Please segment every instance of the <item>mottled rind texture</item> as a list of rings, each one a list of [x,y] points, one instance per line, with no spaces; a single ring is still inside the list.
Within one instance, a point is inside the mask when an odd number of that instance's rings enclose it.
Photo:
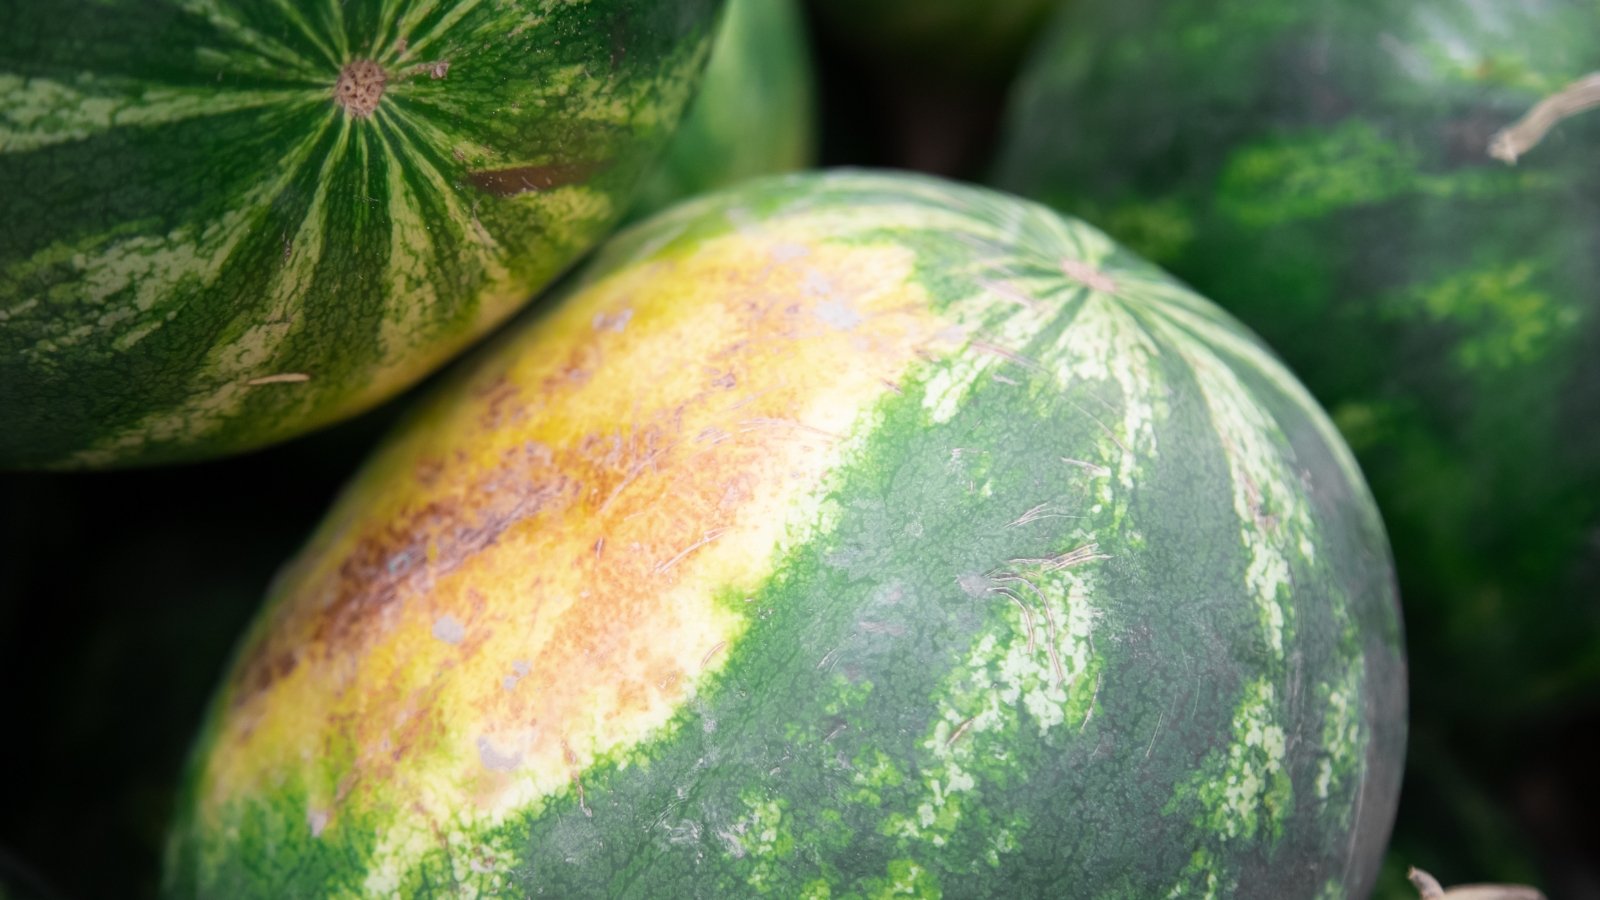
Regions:
[[[1490,139],[1547,95],[1600,68],[1600,9],[1578,0],[1482,3],[1465,0],[1257,3],[1240,0],[1081,0],[1062,13],[1016,87],[996,183],[1095,222],[1236,314],[1265,337],[1332,413],[1364,466],[1392,534],[1411,634],[1419,708],[1482,722],[1592,696],[1600,677],[1600,415],[1600,168],[1600,112],[1564,121],[1512,168],[1489,156]]]
[[[1374,506],[1335,430],[1287,372],[1231,319],[1091,228],[1003,195],[906,176],[839,173],[771,179],[675,208],[614,240],[560,307],[503,339],[440,391],[361,473],[302,555],[284,571],[212,709],[169,846],[169,897],[328,896],[1234,897],[1359,896],[1371,885],[1396,801],[1406,708],[1401,636],[1387,547]]]
[[[726,187],[754,177],[809,169],[816,156],[816,114],[810,49],[800,0],[729,0],[699,90],[653,172],[638,192],[628,218],[636,221],[677,201]]]
[[[219,456],[271,443],[355,413],[412,384],[517,308],[607,233],[690,99],[711,38],[718,0],[514,0],[399,0],[243,2],[232,0],[23,0],[0,9],[0,355],[0,467],[79,467],[144,464]],[[365,59],[362,75],[334,95],[342,70]]]

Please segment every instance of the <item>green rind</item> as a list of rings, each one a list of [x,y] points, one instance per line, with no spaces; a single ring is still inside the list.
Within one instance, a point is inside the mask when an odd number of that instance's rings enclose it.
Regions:
[[[809,44],[799,0],[729,0],[701,85],[658,165],[638,192],[628,219],[636,221],[677,201],[731,186],[748,178],[803,170],[814,165],[816,153],[814,86]]]
[[[719,599],[749,620],[743,635],[666,728],[574,775],[574,786],[491,827],[415,821],[396,811],[342,819],[313,836],[298,775],[274,793],[241,799],[216,832],[183,818],[169,850],[168,896],[363,895],[379,841],[429,828],[437,848],[404,869],[402,895],[925,897],[1361,896],[1373,883],[1396,799],[1405,710],[1400,628],[1384,534],[1368,493],[1329,423],[1269,354],[1229,319],[1089,228],[999,195],[922,179],[846,173],[767,180],[677,208],[611,243],[587,277],[693,250],[706,238],[784,221],[806,222],[821,240],[906,247],[917,255],[917,281],[944,314],[1007,343],[1015,358],[969,351],[942,357],[884,397],[849,439],[854,450],[829,480],[814,539],[781,554],[761,587]],[[1049,607],[1060,682],[1014,606],[983,588],[993,572],[1023,572]],[[1109,295],[1062,274],[1062,261],[1080,261],[1118,285]],[[1076,564],[1053,571],[1028,561],[1088,547]],[[1048,305],[1046,315],[996,295],[996,286]],[[1282,564],[1277,579],[1256,570],[1264,558]],[[212,727],[230,703],[219,696]],[[515,353],[513,335],[494,352]]]
[[[67,0],[8,4],[0,13],[0,195],[7,199],[0,249],[0,465],[14,467],[133,465],[210,457],[258,447],[351,415],[413,383],[514,310],[602,236],[617,218],[688,100],[708,46],[717,0],[547,2],[280,2]],[[392,74],[375,116],[353,119],[331,100],[341,65],[373,57]],[[513,182],[484,173],[539,167],[529,189],[508,197]],[[283,374],[309,380],[251,383]]]
[[[995,183],[1094,221],[1222,304],[1263,335],[1329,408],[1362,461],[1393,536],[1418,670],[1418,705],[1458,719],[1521,715],[1591,693],[1600,674],[1600,400],[1600,175],[1593,164],[1600,114],[1572,117],[1511,168],[1488,156],[1489,139],[1548,94],[1600,67],[1600,15],[1592,3],[1554,0],[1509,5],[1447,0],[1264,4],[1222,0],[1082,0],[1060,14],[1015,90]]]

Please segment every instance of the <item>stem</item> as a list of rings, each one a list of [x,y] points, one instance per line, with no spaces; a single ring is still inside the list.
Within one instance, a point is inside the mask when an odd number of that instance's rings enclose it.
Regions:
[[[1407,873],[1408,879],[1418,891],[1421,900],[1436,900],[1444,895],[1444,890],[1437,880],[1430,874],[1412,866]]]
[[[1535,888],[1519,885],[1500,885],[1484,884],[1462,885],[1447,889],[1442,888],[1438,881],[1428,873],[1414,867],[1408,871],[1408,878],[1417,889],[1421,900],[1545,900],[1544,895]]]
[[[1537,145],[1552,127],[1568,117],[1592,108],[1600,107],[1600,72],[1591,74],[1540,100],[1518,121],[1496,133],[1491,139],[1488,151],[1490,156],[1510,164]]]

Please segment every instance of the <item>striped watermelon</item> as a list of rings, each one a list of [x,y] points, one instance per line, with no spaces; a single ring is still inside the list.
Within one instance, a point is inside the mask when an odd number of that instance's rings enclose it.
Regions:
[[[1401,636],[1385,538],[1364,484],[1331,425],[1287,372],[1230,318],[1088,227],[1004,195],[908,176],[837,173],[762,180],[676,208],[613,242],[562,307],[508,336],[416,415],[357,477],[302,555],[284,570],[211,710],[168,852],[168,896],[879,896],[1358,896],[1372,884],[1394,808],[1405,723]]]
[[[1254,3],[1237,0],[1082,0],[1061,13],[1016,90],[996,183],[1094,222],[1211,297],[1263,335],[1331,412],[1359,456],[1392,534],[1413,643],[1418,706],[1477,723],[1592,697],[1600,684],[1600,361],[1600,112],[1577,112],[1599,98],[1600,11],[1591,0],[1381,0]],[[1538,106],[1532,124],[1554,126],[1545,139],[1497,149],[1495,135]]]
[[[69,467],[143,464],[216,456],[261,446],[350,415],[410,385],[510,313],[601,237],[625,211],[641,175],[672,130],[703,65],[719,0],[514,0],[277,0],[17,0],[0,8],[0,189],[7,221],[0,234],[0,466]]]
[[[729,0],[698,92],[656,168],[639,191],[629,218],[641,218],[681,199],[716,190],[756,176],[802,170],[813,165],[816,147],[812,66],[800,0]]]

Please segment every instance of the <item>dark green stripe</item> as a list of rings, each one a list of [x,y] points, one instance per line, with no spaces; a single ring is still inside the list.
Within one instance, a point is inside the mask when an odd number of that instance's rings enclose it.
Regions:
[[[385,357],[378,337],[394,287],[388,270],[392,222],[387,201],[387,162],[374,129],[352,126],[350,143],[323,178],[328,199],[322,222],[322,249],[310,282],[296,309],[300,323],[278,346],[268,372],[304,372],[311,375],[310,390],[267,390],[250,392],[237,417],[240,439],[292,425],[296,417],[326,415],[329,397],[347,396],[365,387],[371,368]],[[338,335],[337,352],[329,353],[329,335]],[[218,434],[227,440],[232,426]]]
[[[287,108],[247,109],[157,126],[113,129],[77,141],[4,155],[0,171],[0,191],[7,199],[8,220],[0,226],[0,267],[9,270],[57,243],[72,246],[103,236],[107,244],[137,236],[163,238],[180,229],[198,230],[240,206],[241,197],[277,173],[260,165],[266,154],[278,159],[299,149],[332,112],[314,103]],[[49,291],[53,285],[70,283],[71,273],[64,271],[37,281],[0,285],[0,302],[8,304]],[[28,335],[8,327],[0,340],[21,341]],[[67,315],[74,305],[57,301],[51,316]],[[91,262],[105,245],[97,242],[85,251]]]
[[[25,316],[14,316],[0,330],[0,409],[12,410],[9,428],[0,429],[0,459],[55,459],[138,421],[155,410],[175,407],[217,387],[200,377],[211,365],[196,347],[209,348],[253,324],[257,310],[271,308],[268,291],[283,263],[283,235],[296,235],[309,208],[321,162],[336,138],[338,128],[328,128],[285,190],[245,220],[247,232],[209,286],[189,277],[161,298],[149,316],[171,318],[128,349],[114,346],[129,327],[147,320],[142,315],[121,328],[93,330],[66,352],[54,352],[41,364],[22,358],[42,335],[62,334],[79,325],[92,325],[104,313],[132,302],[133,286],[95,307],[70,302],[77,274],[64,264],[7,287],[0,297],[8,305],[55,290],[68,294],[64,302],[42,303]],[[144,230],[114,234],[156,234],[222,215],[237,205],[239,195],[257,183],[245,179],[261,173],[246,162],[250,154],[276,153],[274,132],[280,128],[311,134],[326,112],[302,108],[296,115],[243,112],[229,116],[225,128],[257,139],[231,147],[218,159],[204,120],[164,129],[158,152],[153,143],[144,160],[164,173],[190,172],[190,208],[169,220],[158,213],[173,208],[145,194],[150,183],[140,178],[112,186],[111,173],[91,162],[98,146],[130,139],[130,130],[120,130],[33,158],[43,162],[81,156],[88,190],[78,196],[86,218],[95,206],[94,186],[107,188],[98,198],[110,211],[104,223],[144,220]],[[68,224],[83,222],[80,217],[39,212],[31,220],[43,235],[64,240]],[[123,390],[91,391],[84,385],[115,383]],[[192,130],[187,139],[168,146],[166,140]],[[56,170],[41,164],[39,177]],[[51,194],[33,195],[41,202]]]

